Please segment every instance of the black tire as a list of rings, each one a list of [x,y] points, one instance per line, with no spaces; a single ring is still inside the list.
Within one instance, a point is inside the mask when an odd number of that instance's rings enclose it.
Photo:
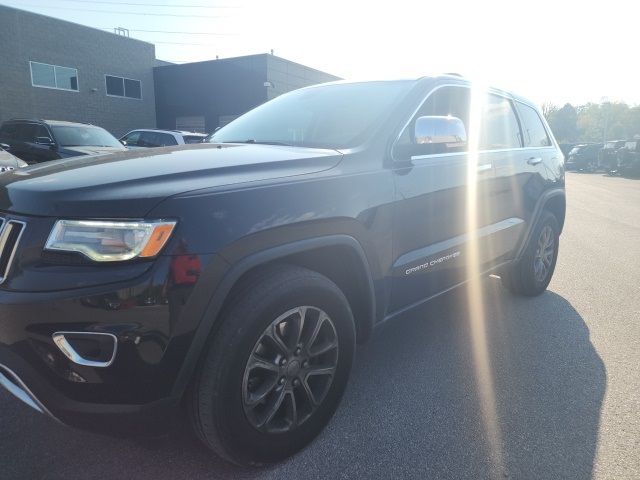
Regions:
[[[536,296],[545,291],[553,275],[557,259],[559,247],[559,235],[560,229],[558,221],[554,215],[548,211],[544,211],[536,225],[526,249],[521,258],[501,273],[502,285],[514,294],[529,296]],[[545,264],[546,272],[542,278],[536,268],[537,256],[542,234],[550,229],[553,241],[553,252],[548,265]]]
[[[355,326],[349,304],[341,291],[332,281],[316,272],[293,266],[277,266],[261,272],[246,281],[238,288],[223,312],[220,326],[210,340],[191,387],[187,404],[195,432],[206,445],[222,457],[236,464],[258,466],[283,460],[307,446],[324,428],[338,407],[349,377],[355,349]],[[310,306],[323,312],[329,317],[335,336],[334,369],[327,386],[323,388],[323,397],[315,408],[297,427],[287,431],[274,433],[259,430],[252,422],[247,412],[248,384],[246,377],[250,359],[256,358],[257,347],[276,320],[284,313],[302,306]],[[294,389],[308,391],[311,376],[307,376],[303,386],[288,377],[284,387],[275,386],[269,395],[275,395],[278,390],[290,389],[290,396],[283,397],[289,402],[297,402]],[[291,414],[292,408],[288,404],[285,409],[278,412],[283,418]],[[296,371],[292,374],[304,378],[305,373]],[[289,365],[301,363],[292,357]],[[275,359],[276,366],[282,360]],[[302,332],[297,337],[301,342]],[[272,372],[265,370],[265,376]]]

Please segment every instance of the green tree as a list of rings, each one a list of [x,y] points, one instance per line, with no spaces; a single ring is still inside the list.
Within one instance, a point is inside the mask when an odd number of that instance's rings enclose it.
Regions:
[[[557,140],[561,142],[573,142],[577,141],[579,137],[578,121],[578,115],[575,107],[568,103],[559,109],[555,107],[548,107],[545,109],[547,113],[546,116],[550,126]]]

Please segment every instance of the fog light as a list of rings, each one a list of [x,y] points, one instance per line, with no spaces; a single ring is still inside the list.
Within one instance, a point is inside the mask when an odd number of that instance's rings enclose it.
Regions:
[[[104,368],[110,366],[116,358],[118,340],[116,336],[110,333],[94,332],[57,332],[52,335],[53,341],[66,357],[76,364],[91,367]]]

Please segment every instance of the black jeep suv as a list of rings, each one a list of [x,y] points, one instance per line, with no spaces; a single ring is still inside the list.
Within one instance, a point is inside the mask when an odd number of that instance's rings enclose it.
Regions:
[[[517,294],[537,295],[544,291],[553,275],[565,213],[563,156],[538,110],[525,100],[500,90],[475,91],[472,84],[459,77],[443,76],[416,80],[327,84],[294,91],[264,104],[217,131],[207,143],[51,162],[0,176],[0,383],[29,405],[72,426],[121,433],[164,429],[184,408],[203,443],[232,462],[257,465],[282,459],[307,445],[331,419],[346,386],[357,342],[366,342],[374,328],[471,279],[498,272],[506,288]]]
[[[0,141],[10,146],[12,154],[31,164],[82,155],[97,155],[127,150],[114,136],[100,127],[88,124],[60,121],[32,119],[13,119],[3,123],[0,129]]]

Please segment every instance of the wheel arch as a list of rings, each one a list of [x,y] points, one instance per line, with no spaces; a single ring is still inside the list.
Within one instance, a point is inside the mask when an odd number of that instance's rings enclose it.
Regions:
[[[533,213],[525,234],[517,252],[515,259],[521,258],[529,242],[535,226],[539,220],[543,211],[549,211],[555,215],[560,225],[560,234],[564,225],[566,213],[566,197],[564,188],[555,188],[546,191],[541,195],[537,202]]]
[[[290,264],[310,269],[326,276],[342,290],[350,304],[356,325],[357,343],[364,343],[371,334],[376,316],[376,307],[374,285],[368,261],[363,248],[355,238],[349,235],[342,234],[325,236],[288,243],[251,254],[232,266],[217,286],[203,315],[177,379],[172,392],[174,397],[181,397],[190,381],[210,335],[214,332],[221,313],[236,287],[253,274],[275,264]],[[326,262],[326,255],[336,255],[337,262]]]
[[[558,192],[547,199],[544,204],[543,209],[549,211],[554,214],[559,223],[560,227],[560,233],[562,232],[565,220],[566,212],[566,197],[564,192]]]

